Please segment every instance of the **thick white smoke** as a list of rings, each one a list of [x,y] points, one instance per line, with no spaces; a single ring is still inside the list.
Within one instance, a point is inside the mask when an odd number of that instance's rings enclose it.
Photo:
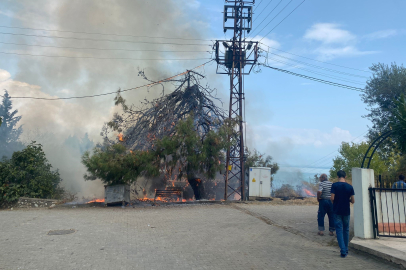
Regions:
[[[61,48],[10,45],[0,44],[1,51],[23,54],[83,57],[79,58],[44,57],[5,55],[0,56],[0,89],[7,89],[12,96],[61,97],[91,95],[115,91],[119,88],[125,89],[145,84],[145,80],[137,76],[138,70],[142,68],[151,80],[166,78],[206,62],[210,55],[204,51],[210,51],[210,42],[199,40],[208,36],[209,32],[205,19],[199,15],[199,2],[182,0],[151,0],[147,1],[135,0],[106,1],[90,0],[83,1],[73,0],[63,0],[59,1],[43,0],[34,1],[24,0],[8,2],[1,15],[7,16],[6,25],[17,27],[69,30],[77,32],[91,32],[123,34],[127,35],[183,38],[177,39],[143,38],[84,34],[16,29],[7,29],[2,32],[26,34],[35,36],[0,35],[0,41],[4,42],[44,46],[66,47]],[[111,118],[116,109],[112,95],[97,98],[51,101],[20,99],[13,100],[14,106],[22,117],[21,123],[24,129],[23,137],[24,141],[35,140],[43,144],[48,158],[54,167],[59,169],[64,180],[63,185],[73,192],[78,192],[80,196],[102,196],[103,190],[101,183],[83,181],[83,175],[85,168],[80,162],[80,154],[63,143],[70,136],[83,137],[87,132],[90,139],[96,142],[100,141],[99,133],[103,124]],[[151,99],[162,94],[161,86],[150,89],[143,89],[123,94],[129,103],[138,103],[145,98]],[[154,59],[200,59],[191,61],[175,61],[129,60],[125,58]],[[116,42],[85,40],[78,40],[83,38],[92,39],[126,40],[131,42]],[[181,51],[181,53],[170,52],[128,51],[122,50],[142,50]],[[81,49],[76,48],[122,49],[121,51]],[[123,58],[112,60],[90,59],[86,57],[107,58]],[[160,44],[166,43],[198,44],[192,46],[188,45]],[[78,39],[64,39],[55,37],[72,37]],[[45,38],[40,36],[55,36],[52,38]],[[134,43],[139,41],[152,43]],[[189,53],[184,51],[202,51]]]

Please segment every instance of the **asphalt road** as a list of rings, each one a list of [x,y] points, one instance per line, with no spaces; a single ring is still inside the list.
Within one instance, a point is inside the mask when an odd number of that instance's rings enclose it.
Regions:
[[[363,254],[351,253],[344,259],[339,256],[339,250],[330,236],[317,236],[316,206],[277,206],[266,204],[233,204],[229,205],[184,205],[138,208],[103,208],[99,207],[81,208],[65,208],[0,211],[0,269],[99,269],[231,269],[346,269],[397,269],[395,266]],[[74,233],[63,235],[48,235],[50,231],[74,229]]]

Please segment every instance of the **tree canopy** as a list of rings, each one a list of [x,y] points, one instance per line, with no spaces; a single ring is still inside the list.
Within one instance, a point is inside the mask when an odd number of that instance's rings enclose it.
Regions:
[[[109,185],[118,184],[130,184],[136,181],[138,177],[143,176],[151,177],[158,176],[163,172],[165,179],[187,179],[194,191],[196,199],[200,199],[204,197],[204,192],[203,185],[198,185],[201,181],[200,177],[204,177],[207,181],[213,179],[217,173],[224,171],[225,150],[229,144],[235,141],[228,142],[228,138],[235,125],[235,121],[225,120],[224,124],[216,130],[210,130],[202,139],[194,125],[194,119],[193,114],[186,119],[179,121],[175,128],[175,133],[170,136],[164,136],[163,138],[155,140],[152,148],[148,150],[127,150],[123,143],[119,143],[102,148],[98,147],[95,148],[92,156],[89,151],[83,155],[82,162],[87,168],[88,172],[85,176],[85,180],[90,180],[101,179],[104,183]]]
[[[393,138],[396,143],[398,149],[404,154],[406,154],[406,104],[405,95],[401,94],[401,95],[399,99],[394,101],[396,107],[394,108],[392,113],[392,117],[390,118],[389,125],[392,130],[393,134]]]
[[[247,148],[245,152],[247,157],[244,166],[246,174],[246,181],[248,181],[249,169],[251,167],[264,167],[271,168],[271,181],[274,180],[272,176],[276,174],[279,169],[279,165],[275,162],[273,162],[273,160],[272,156],[261,153],[257,150],[256,149],[252,150],[251,150]]]
[[[370,128],[368,136],[371,141],[375,139],[384,132],[389,130],[389,126],[388,124],[393,116],[393,113],[397,106],[396,102],[402,94],[406,96],[406,69],[401,65],[396,65],[396,62],[389,65],[378,63],[379,64],[374,64],[369,68],[373,73],[372,78],[366,83],[365,92],[361,96],[369,111],[364,117],[368,118],[373,124]],[[393,142],[389,138],[379,150],[383,154],[391,151],[390,148],[393,147]]]
[[[85,180],[94,180],[99,179],[107,185],[124,184],[130,184],[136,181],[138,177],[144,174],[149,173],[150,176],[159,175],[159,168],[154,163],[154,156],[151,152],[143,151],[134,151],[130,152],[121,144],[114,144],[102,149],[98,147],[94,148],[92,156],[89,150],[85,152],[82,158],[82,163],[87,167],[87,172],[84,176]]]
[[[52,171],[52,166],[48,161],[44,152],[41,144],[37,144],[33,142],[21,151],[17,151],[13,153],[11,159],[4,158],[0,163],[0,200],[12,201],[17,199],[21,196],[25,196],[33,198],[54,198],[61,195],[62,191],[59,185],[62,180],[60,177],[58,170]]]
[[[10,158],[14,151],[20,150],[24,148],[24,146],[19,140],[20,136],[22,132],[22,126],[16,127],[22,116],[17,116],[18,110],[12,111],[12,102],[10,96],[6,90],[1,104],[0,105],[0,118],[2,118],[0,128],[0,158],[4,157]]]
[[[353,167],[360,167],[365,154],[370,144],[366,142],[362,142],[358,144],[352,143],[342,142],[339,151],[340,156],[335,157],[333,160],[333,165],[330,171],[330,178],[336,178],[338,170],[344,170],[347,174],[348,177],[351,177],[351,172]],[[388,157],[382,157],[379,153],[375,153],[371,162],[370,168],[374,170],[377,175],[388,171],[395,166],[396,166],[398,157],[394,152],[392,152],[386,156]]]

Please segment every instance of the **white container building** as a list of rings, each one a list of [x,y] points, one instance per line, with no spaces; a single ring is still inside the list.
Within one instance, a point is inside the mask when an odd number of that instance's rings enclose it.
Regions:
[[[262,198],[270,198],[271,196],[271,168],[263,167],[250,167],[249,170],[249,199]]]

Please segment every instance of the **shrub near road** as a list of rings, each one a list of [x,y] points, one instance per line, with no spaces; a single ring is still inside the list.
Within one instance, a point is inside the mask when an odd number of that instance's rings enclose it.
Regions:
[[[54,171],[51,170],[52,166],[47,160],[42,148],[41,144],[37,144],[33,142],[21,151],[14,152],[10,160],[5,158],[0,162],[0,203],[8,202],[12,202],[23,196],[34,198],[57,198],[61,196],[64,190],[59,185],[62,179],[61,180],[58,170]]]

